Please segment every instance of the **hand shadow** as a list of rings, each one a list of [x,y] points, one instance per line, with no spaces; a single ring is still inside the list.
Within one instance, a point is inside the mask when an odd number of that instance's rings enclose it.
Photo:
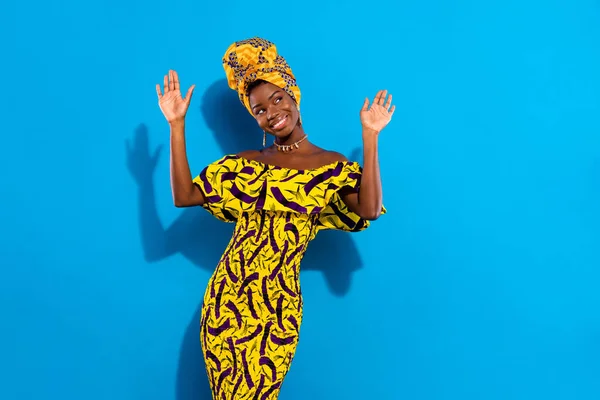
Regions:
[[[212,273],[218,262],[232,234],[234,225],[219,221],[200,207],[185,208],[175,222],[165,229],[160,219],[156,204],[153,176],[163,146],[158,146],[151,154],[147,127],[142,123],[136,130],[133,141],[126,141],[127,167],[138,186],[138,218],[144,258],[148,263],[160,261],[179,252],[195,265]],[[219,80],[209,87],[202,98],[201,111],[209,127],[213,132],[224,154],[230,154],[256,147],[255,143],[261,143],[262,133],[254,120],[241,105],[234,91],[229,89],[225,80]],[[349,291],[352,273],[362,267],[362,261],[349,232],[325,231],[320,233],[310,245],[301,264],[301,270],[322,271],[330,290],[335,296],[343,296]],[[176,386],[176,400],[193,400],[212,399],[199,340],[199,325],[202,301],[198,306],[188,326],[181,346]],[[360,152],[357,148],[350,159],[356,159]]]
[[[138,187],[138,220],[144,258],[148,263],[160,261],[177,253],[181,253],[196,265],[210,271],[216,265],[232,231],[233,225],[219,222],[200,207],[186,208],[175,222],[165,229],[158,214],[153,183],[153,174],[157,164],[161,149],[160,145],[151,155],[149,148],[147,127],[142,124],[137,129],[132,143],[127,142],[127,166]],[[180,351],[176,382],[176,400],[208,400],[212,399],[199,340],[199,323],[202,302],[201,301],[186,329]],[[202,299],[202,292],[198,297]]]

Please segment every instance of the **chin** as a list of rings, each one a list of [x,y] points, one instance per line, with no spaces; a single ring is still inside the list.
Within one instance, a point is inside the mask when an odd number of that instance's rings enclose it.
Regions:
[[[276,138],[280,139],[284,139],[288,137],[292,134],[293,130],[294,129],[285,129],[285,130],[274,132],[272,132],[272,135]]]

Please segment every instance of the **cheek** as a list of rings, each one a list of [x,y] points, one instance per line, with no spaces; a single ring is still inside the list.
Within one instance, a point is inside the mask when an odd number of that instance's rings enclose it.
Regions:
[[[292,110],[292,116],[294,120],[295,120],[297,124],[299,120],[299,111],[294,103]]]
[[[262,130],[266,130],[267,125],[268,126],[266,118],[262,115],[261,116],[257,116],[255,119],[257,123]]]

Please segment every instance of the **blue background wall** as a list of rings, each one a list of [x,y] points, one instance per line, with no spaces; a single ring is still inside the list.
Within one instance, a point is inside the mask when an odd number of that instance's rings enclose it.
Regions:
[[[313,142],[358,158],[361,142],[358,112],[364,98],[385,87],[393,93],[398,112],[380,140],[385,203],[390,211],[363,234],[330,233],[318,238],[305,260],[302,281],[306,304],[301,343],[280,399],[417,399],[421,400],[600,399],[600,247],[600,4],[595,1],[423,1],[247,3],[241,2],[63,1],[57,3],[37,1],[2,3],[1,166],[0,399],[119,399],[208,400],[198,335],[199,306],[206,284],[232,229],[212,219],[201,209],[177,210],[171,203],[168,160],[168,128],[158,107],[155,86],[170,67],[179,71],[183,88],[198,85],[187,117],[189,160],[194,173],[223,154],[260,146],[261,134],[225,82],[220,59],[230,42],[259,34],[275,42],[291,64],[303,93],[303,118]]]

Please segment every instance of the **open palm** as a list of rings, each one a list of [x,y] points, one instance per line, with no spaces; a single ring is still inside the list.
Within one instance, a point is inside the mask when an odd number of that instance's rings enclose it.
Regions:
[[[361,122],[364,128],[379,132],[390,122],[395,109],[395,105],[391,107],[392,95],[387,96],[387,90],[380,90],[377,94],[371,106],[369,108],[369,99],[366,98],[360,113]]]
[[[156,85],[156,89],[159,101],[159,106],[165,117],[169,123],[184,119],[188,109],[192,96],[195,85],[192,85],[188,90],[185,97],[182,97],[180,89],[179,78],[175,70],[169,70],[169,74],[164,76],[164,85],[163,90],[165,94],[161,93],[161,89],[159,84]]]

